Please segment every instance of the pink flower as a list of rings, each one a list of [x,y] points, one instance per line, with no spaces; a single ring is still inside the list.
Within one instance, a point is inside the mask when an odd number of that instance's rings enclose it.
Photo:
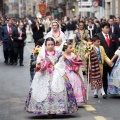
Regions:
[[[110,89],[112,89],[112,85],[110,85]]]

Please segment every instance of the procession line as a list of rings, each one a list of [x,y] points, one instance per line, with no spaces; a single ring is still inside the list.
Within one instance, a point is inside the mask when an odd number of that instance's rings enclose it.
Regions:
[[[85,109],[88,111],[96,111],[96,109],[90,105],[84,105]]]
[[[31,53],[32,53],[32,50],[27,46],[25,46],[27,50]]]
[[[95,119],[96,120],[107,120],[102,116],[98,116],[94,117]]]

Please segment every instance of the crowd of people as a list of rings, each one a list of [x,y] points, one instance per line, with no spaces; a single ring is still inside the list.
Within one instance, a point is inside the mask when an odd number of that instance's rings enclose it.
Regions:
[[[26,41],[30,42],[34,39],[35,47],[30,57],[30,66],[31,84],[29,94],[25,103],[25,110],[30,113],[44,115],[69,114],[78,111],[78,103],[86,103],[88,99],[86,89],[84,83],[85,80],[84,75],[87,75],[87,80],[91,85],[91,89],[94,90],[94,98],[99,98],[98,91],[101,92],[103,99],[107,99],[107,94],[120,94],[120,79],[119,75],[120,65],[120,51],[119,47],[120,41],[120,17],[111,16],[108,20],[104,17],[100,20],[96,18],[81,18],[77,16],[70,18],[65,17],[64,19],[60,20],[52,20],[51,16],[47,16],[49,17],[39,19],[35,18],[30,19],[28,17],[18,23],[15,18],[5,20],[5,24],[2,24],[2,20],[0,23],[0,32],[1,46],[3,43],[3,51],[5,60],[5,64],[17,65],[19,56],[20,67],[23,66],[23,57],[25,42]]]
[[[0,44],[3,45],[3,49],[4,57],[5,61],[4,61],[6,65],[17,65],[18,63],[18,59],[19,57],[19,62],[20,66],[24,66],[23,61],[24,47],[27,41],[28,42],[33,42],[33,38],[36,45],[39,39],[44,37],[43,32],[44,34],[45,30],[44,25],[43,25],[41,20],[39,20],[39,24],[37,18],[32,18],[34,19],[30,20],[26,17],[25,19],[21,20],[18,23],[17,19],[13,18],[7,18],[4,20],[1,19],[0,22]]]

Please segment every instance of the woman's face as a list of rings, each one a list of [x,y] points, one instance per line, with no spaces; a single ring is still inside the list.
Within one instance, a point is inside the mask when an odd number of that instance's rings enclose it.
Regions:
[[[64,51],[67,52],[69,55],[72,51],[72,45],[69,45],[67,49]]]
[[[101,26],[97,23],[95,23],[97,27],[99,27]]]
[[[79,29],[82,30],[84,29],[84,24],[82,23],[79,24]]]
[[[52,52],[50,51],[54,51],[54,46],[55,46],[53,41],[47,41],[46,46],[46,50]]]
[[[92,22],[89,22],[88,25],[90,27],[92,27]]]
[[[60,19],[59,24],[62,24],[62,21]]]
[[[59,30],[58,29],[58,25],[55,21],[52,25],[53,31]]]
[[[88,25],[88,21],[86,21],[86,25]]]

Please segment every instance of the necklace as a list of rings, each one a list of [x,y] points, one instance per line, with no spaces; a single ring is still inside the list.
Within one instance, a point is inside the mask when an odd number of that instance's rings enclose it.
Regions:
[[[53,34],[51,35],[55,38],[58,38],[60,35],[60,30],[57,37]]]
[[[47,49],[45,52],[47,56],[51,56],[50,55],[47,51]],[[51,55],[54,56],[56,53],[55,49]]]

